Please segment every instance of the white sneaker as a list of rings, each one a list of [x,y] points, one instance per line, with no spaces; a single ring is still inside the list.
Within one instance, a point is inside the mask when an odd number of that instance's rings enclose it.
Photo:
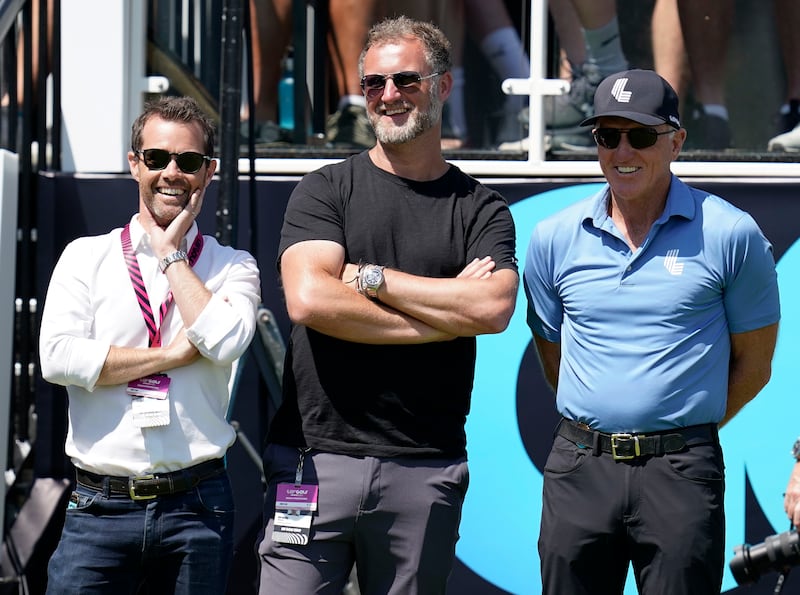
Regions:
[[[785,152],[793,153],[800,152],[800,123],[788,132],[773,137],[768,143],[768,151]]]

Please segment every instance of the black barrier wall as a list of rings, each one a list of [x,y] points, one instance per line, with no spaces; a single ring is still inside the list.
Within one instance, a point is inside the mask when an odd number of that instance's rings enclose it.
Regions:
[[[47,283],[55,262],[66,243],[79,236],[101,234],[124,224],[138,208],[137,184],[126,175],[79,177],[57,174],[42,175],[39,179],[37,277],[39,304],[43,304]],[[242,178],[239,185],[238,225],[236,247],[251,251],[260,263],[263,304],[275,314],[277,325],[285,338],[289,329],[275,264],[283,211],[297,178],[258,178],[253,189],[249,180]],[[774,247],[777,261],[800,236],[800,186],[792,180],[685,180],[691,184],[722,196],[753,215]],[[236,500],[237,516],[235,533],[236,555],[228,592],[243,595],[256,592],[257,562],[253,548],[261,525],[262,483],[258,466],[240,439],[229,451],[228,460]],[[72,470],[62,451],[66,427],[66,390],[46,384],[39,377],[34,400],[39,420],[34,444],[36,477],[72,477]],[[556,413],[547,399],[527,399],[524,395],[546,390],[536,371],[520,377],[517,392],[517,415],[519,428],[528,456],[538,469],[542,467],[542,451],[548,448]],[[260,452],[270,414],[270,396],[252,357],[246,357],[230,418],[237,421],[246,439]],[[599,181],[578,179],[565,181],[485,181],[500,191],[511,204],[563,186]],[[449,594],[501,595],[510,592],[477,575],[466,565],[458,562],[450,581]],[[746,536],[749,543],[758,543],[767,535],[786,530],[784,526],[772,528],[751,488],[747,490]],[[210,185],[198,223],[203,234],[215,235],[218,180]],[[747,594],[771,593],[774,581],[766,580],[747,590]],[[789,578],[784,592],[800,589],[800,580]],[[516,522],[537,527],[538,519],[518,518]],[[535,361],[526,357],[526,368],[538,370]],[[783,303],[784,312],[798,306]],[[725,592],[744,593],[744,587]],[[535,492],[529,498],[540,498]]]

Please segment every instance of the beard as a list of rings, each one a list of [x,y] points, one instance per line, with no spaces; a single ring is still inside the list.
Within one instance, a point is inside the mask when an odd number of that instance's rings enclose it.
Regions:
[[[404,144],[414,139],[433,127],[441,121],[443,104],[440,100],[437,87],[432,86],[429,94],[430,104],[427,110],[421,112],[412,104],[404,100],[399,104],[406,108],[410,108],[405,124],[397,125],[383,120],[378,113],[369,113],[369,118],[374,130],[376,138],[381,144],[392,145]],[[378,109],[386,109],[385,104]]]

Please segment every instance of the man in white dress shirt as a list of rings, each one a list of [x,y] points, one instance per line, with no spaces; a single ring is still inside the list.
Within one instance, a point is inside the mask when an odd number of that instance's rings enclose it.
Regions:
[[[133,125],[128,159],[132,176],[139,184],[139,210],[125,226],[100,236],[75,239],[66,247],[54,270],[47,294],[40,335],[41,368],[45,380],[68,387],[69,421],[65,450],[76,468],[76,486],[70,498],[62,537],[48,567],[48,593],[134,593],[139,585],[149,585],[150,592],[181,593],[224,593],[232,556],[234,503],[223,457],[236,436],[226,417],[230,396],[228,386],[233,363],[244,353],[254,335],[260,292],[259,270],[251,254],[218,244],[214,237],[201,235],[195,222],[214,171],[214,126],[192,98],[172,97],[149,103]]]

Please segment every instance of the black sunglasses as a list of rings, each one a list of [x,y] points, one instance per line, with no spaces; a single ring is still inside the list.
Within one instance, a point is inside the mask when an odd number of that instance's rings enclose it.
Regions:
[[[658,139],[658,136],[668,134],[676,131],[674,130],[659,132],[655,128],[644,127],[642,128],[623,129],[615,128],[598,128],[593,131],[593,136],[597,144],[607,149],[616,149],[620,143],[622,134],[627,134],[629,143],[633,149],[643,149],[654,145]]]
[[[429,79],[445,73],[441,72],[435,72],[429,75],[425,76],[420,75],[420,73],[411,71],[404,71],[392,74],[373,74],[362,76],[360,83],[362,90],[367,91],[374,91],[384,89],[387,79],[391,79],[397,88],[407,88],[420,83],[423,80]]]
[[[141,154],[145,165],[150,170],[164,170],[168,165],[174,156],[178,168],[183,172],[188,174],[195,173],[200,170],[204,163],[210,161],[210,157],[201,154],[201,153],[190,151],[179,153],[171,153],[163,149],[154,149],[134,150],[135,153]]]

